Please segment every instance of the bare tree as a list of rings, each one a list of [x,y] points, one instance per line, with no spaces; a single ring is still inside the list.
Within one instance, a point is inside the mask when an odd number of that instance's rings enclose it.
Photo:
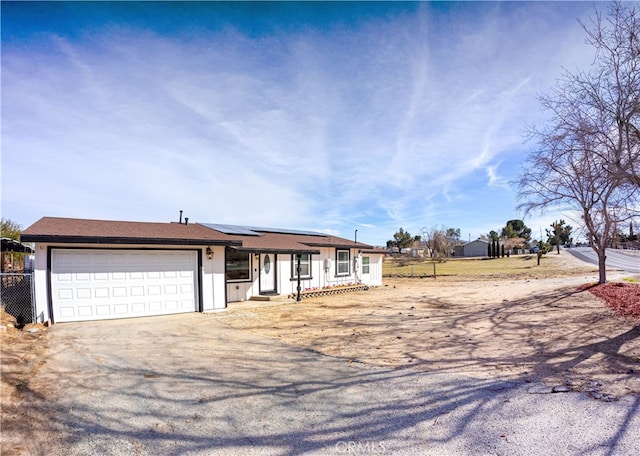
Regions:
[[[541,147],[529,155],[531,165],[528,172],[520,176],[518,181],[519,197],[525,200],[519,207],[527,212],[552,208],[559,208],[567,210],[577,210],[581,215],[582,221],[590,238],[590,245],[598,255],[599,263],[599,283],[606,283],[606,251],[616,225],[633,217],[634,209],[637,205],[639,187],[633,185],[619,174],[609,172],[603,162],[602,155],[596,152],[589,135],[583,135],[579,129],[574,129],[563,123],[563,125],[552,125],[548,131],[538,133]]]
[[[437,254],[439,258],[446,258],[450,257],[454,246],[458,240],[455,235],[460,229],[447,228],[442,225],[440,228],[434,227],[430,228],[422,227],[422,238],[431,256]]]
[[[627,180],[636,186],[640,186],[640,9],[635,5],[629,6],[616,1],[609,7],[609,15],[604,19],[597,11],[590,22],[590,27],[580,22],[587,35],[586,42],[594,47],[596,51],[594,62],[589,72],[573,75],[567,74],[567,81],[572,89],[569,93],[580,99],[578,112],[584,123],[585,131],[591,136],[595,146],[594,152],[600,154],[603,162],[609,172],[620,174],[621,179]]]
[[[606,251],[616,226],[638,214],[640,186],[638,170],[638,133],[640,82],[640,55],[638,51],[640,31],[639,14],[635,6],[629,7],[614,2],[605,23],[598,13],[592,23],[593,29],[587,29],[587,42],[596,47],[596,56],[590,72],[566,73],[553,91],[540,97],[541,105],[552,114],[551,119],[543,129],[534,129],[532,135],[538,142],[540,147],[530,154],[528,170],[517,179],[519,200],[524,201],[518,206],[526,212],[551,208],[578,211],[599,261],[599,283],[606,283]]]
[[[517,237],[505,238],[501,239],[504,246],[507,250],[511,251],[515,249],[520,249],[524,250],[527,242],[525,238]]]

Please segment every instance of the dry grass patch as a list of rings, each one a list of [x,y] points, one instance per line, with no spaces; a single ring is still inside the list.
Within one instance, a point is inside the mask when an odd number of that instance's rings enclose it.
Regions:
[[[434,272],[434,264],[437,277],[454,277],[458,279],[499,278],[537,278],[560,277],[594,272],[598,269],[585,263],[568,268],[565,263],[572,260],[567,258],[569,253],[563,252],[563,254],[548,253],[542,257],[540,265],[538,265],[536,255],[522,255],[500,258],[451,258],[441,262],[429,260],[411,259],[386,259],[383,268],[383,275],[387,277],[432,277]]]

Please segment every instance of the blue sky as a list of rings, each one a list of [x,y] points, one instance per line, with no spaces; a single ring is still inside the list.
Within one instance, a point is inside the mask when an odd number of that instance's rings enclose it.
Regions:
[[[460,228],[464,239],[477,237],[523,216],[516,211],[515,189],[508,184],[521,170],[528,150],[536,145],[526,141],[528,128],[546,121],[535,96],[552,88],[562,70],[588,69],[594,53],[584,42],[585,35],[577,20],[585,20],[608,4],[587,2],[247,3],[60,3],[2,2],[2,216],[27,226],[44,216],[150,221],[174,221],[180,209],[193,221],[318,230],[349,238],[358,230],[358,240],[382,246],[399,227],[418,235],[423,227],[442,226]],[[554,220],[568,215],[548,212],[524,219],[535,235]]]

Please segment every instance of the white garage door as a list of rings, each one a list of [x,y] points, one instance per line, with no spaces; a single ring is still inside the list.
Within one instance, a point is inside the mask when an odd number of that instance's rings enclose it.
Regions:
[[[196,285],[197,256],[196,251],[78,250],[53,249],[51,261],[51,286],[54,321],[59,322],[121,318],[140,316],[148,316],[190,312],[196,311],[197,296]]]

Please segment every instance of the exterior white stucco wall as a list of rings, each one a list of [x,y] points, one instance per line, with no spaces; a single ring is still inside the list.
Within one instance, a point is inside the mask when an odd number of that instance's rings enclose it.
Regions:
[[[202,248],[202,265],[201,278],[203,311],[208,311],[221,310],[226,308],[225,282],[225,248],[221,246],[212,247],[213,254],[210,260],[206,253],[206,248]]]
[[[301,291],[315,288],[319,288],[359,283],[375,286],[382,285],[382,268],[383,254],[359,253],[358,249],[350,249],[350,267],[349,274],[337,276],[336,271],[336,248],[332,247],[319,248],[321,254],[314,254],[311,258],[311,277],[300,279]],[[248,300],[260,294],[260,255],[250,254],[252,276],[250,281],[240,282],[227,282],[227,302],[236,302]],[[297,292],[298,280],[293,278],[292,269],[296,257],[289,254],[277,254],[276,269],[276,286],[278,294],[285,295]],[[365,255],[370,258],[368,275],[362,273],[362,259]]]
[[[35,301],[35,317],[37,322],[42,323],[50,320],[51,318],[48,307],[47,264],[47,246],[42,244],[35,244],[34,255],[35,257],[33,273]]]
[[[376,253],[364,253],[360,256],[365,257],[369,257],[369,274],[362,272],[361,277],[362,282],[370,286],[381,286],[382,284],[384,255]]]

